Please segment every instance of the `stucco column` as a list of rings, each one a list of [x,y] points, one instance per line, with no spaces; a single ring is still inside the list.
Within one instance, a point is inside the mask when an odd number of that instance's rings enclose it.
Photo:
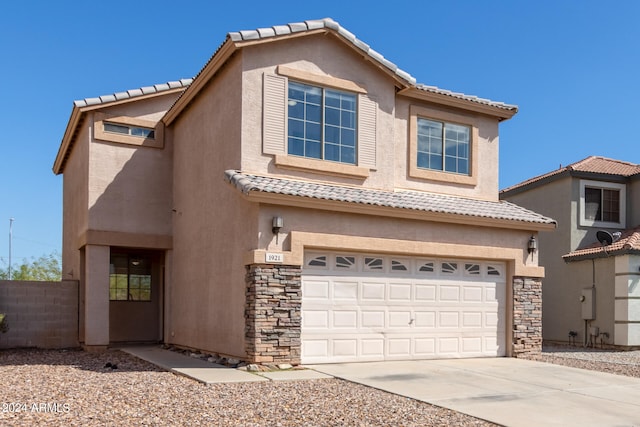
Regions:
[[[88,245],[85,248],[85,296],[84,313],[85,331],[84,344],[87,349],[105,348],[109,343],[109,276],[110,246]]]

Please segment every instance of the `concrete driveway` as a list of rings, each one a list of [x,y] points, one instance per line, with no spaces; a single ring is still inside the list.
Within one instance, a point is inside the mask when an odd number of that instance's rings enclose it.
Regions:
[[[309,366],[317,371],[350,381],[426,402],[507,426],[640,426],[640,379],[512,358],[473,359],[358,363],[318,365]]]

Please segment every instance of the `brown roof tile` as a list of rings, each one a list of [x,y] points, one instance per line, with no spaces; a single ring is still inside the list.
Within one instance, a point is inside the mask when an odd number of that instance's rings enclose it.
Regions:
[[[625,230],[621,234],[620,239],[608,246],[604,246],[598,242],[595,242],[584,247],[571,252],[563,256],[563,259],[567,262],[593,258],[601,256],[616,255],[640,251],[640,226]]]
[[[529,179],[502,190],[501,193],[504,193],[519,189],[540,181],[563,173],[572,171],[592,173],[628,177],[640,173],[640,165],[613,159],[597,156],[590,156],[584,159],[553,171]]]

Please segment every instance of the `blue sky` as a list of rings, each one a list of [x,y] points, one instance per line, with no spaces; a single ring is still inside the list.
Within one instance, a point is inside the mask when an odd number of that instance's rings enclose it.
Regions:
[[[38,1],[24,0],[4,3],[0,19],[1,86],[0,121],[0,267],[6,267],[9,253],[9,218],[13,218],[13,263],[61,250],[62,230],[62,177],[52,174],[52,167],[74,100],[195,76],[229,32],[330,17],[422,83],[520,106],[518,115],[500,126],[500,188],[505,187],[595,154],[640,164],[636,127],[640,94],[640,1],[499,1],[495,0],[407,1],[382,2],[325,0],[320,2],[283,1],[277,2],[252,1],[230,2],[198,1]]]

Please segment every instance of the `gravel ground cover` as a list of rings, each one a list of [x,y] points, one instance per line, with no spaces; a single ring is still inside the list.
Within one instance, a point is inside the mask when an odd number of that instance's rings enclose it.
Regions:
[[[0,426],[100,426],[104,425],[151,426],[442,426],[494,426],[494,424],[442,408],[337,379],[205,385],[165,371],[125,353],[115,350],[99,353],[88,353],[76,350],[52,351],[53,350],[0,350]],[[531,358],[545,362],[630,376],[640,377],[640,351],[625,352],[574,347],[545,347],[542,355]]]
[[[167,372],[127,354],[116,350],[99,353],[88,353],[80,351],[2,350],[0,354],[0,426],[115,426],[345,426],[494,426],[494,424],[442,408],[337,379],[204,385],[187,378]]]
[[[569,346],[545,346],[540,356],[530,357],[530,359],[567,366],[640,378],[640,350],[632,351],[621,351]]]

